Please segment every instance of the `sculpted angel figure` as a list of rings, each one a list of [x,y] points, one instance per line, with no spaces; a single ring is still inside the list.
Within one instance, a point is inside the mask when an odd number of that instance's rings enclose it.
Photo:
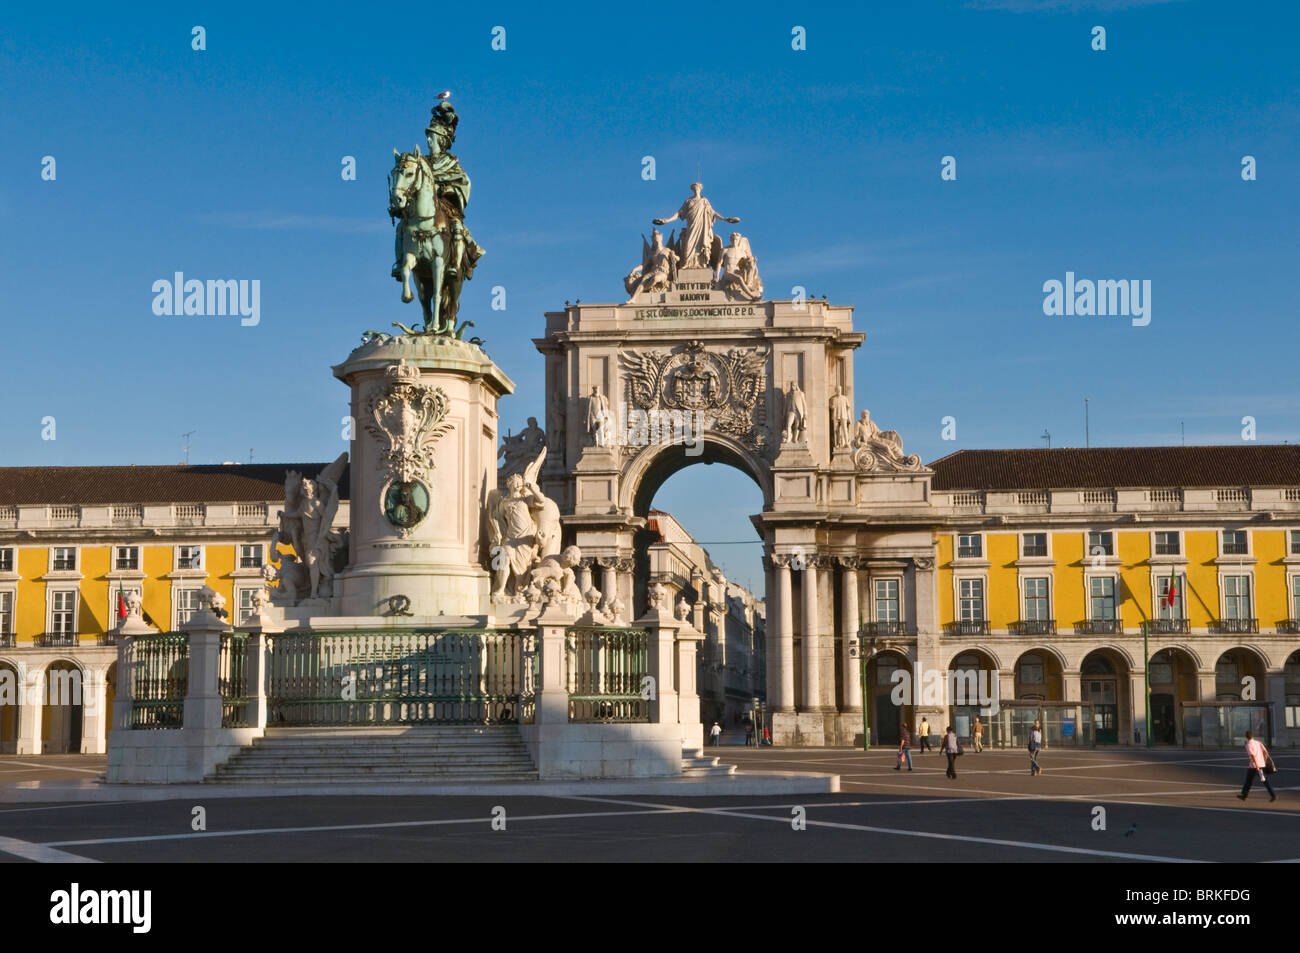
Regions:
[[[529,574],[544,558],[560,553],[560,523],[558,506],[543,494],[535,481],[547,453],[544,446],[537,458],[522,474],[512,474],[507,478],[505,494],[493,489],[488,495],[487,510],[489,558],[492,574],[492,598],[496,601],[505,601],[520,596],[530,580]]]
[[[758,274],[756,261],[747,239],[737,231],[730,234],[730,244],[720,251],[714,266],[716,282],[721,289],[731,291],[744,297],[756,300],[762,297],[763,287]]]
[[[662,234],[656,228],[652,233],[652,241],[648,244],[643,237],[643,247],[642,264],[631,272],[625,279],[625,288],[630,296],[642,292],[653,292],[666,291],[676,280],[679,257],[676,251],[669,245],[664,244]]]
[[[681,261],[681,267],[696,268],[709,267],[709,259],[714,246],[713,222],[720,220],[733,224],[741,222],[738,217],[725,217],[715,211],[708,200],[702,196],[702,183],[691,183],[692,197],[686,200],[678,211],[672,217],[652,220],[654,225],[664,225],[680,219],[685,225],[677,243],[677,251]]]

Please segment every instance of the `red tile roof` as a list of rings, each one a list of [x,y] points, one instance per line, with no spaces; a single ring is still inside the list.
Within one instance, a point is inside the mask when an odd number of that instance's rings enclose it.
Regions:
[[[1237,446],[1144,447],[977,450],[961,450],[928,464],[935,472],[932,487],[936,490],[1016,490],[1070,488],[1300,486],[1300,445],[1245,445]]]
[[[313,477],[328,463],[278,464],[267,463],[219,465],[20,467],[0,468],[0,505],[37,504],[79,504],[90,505],[120,503],[226,502],[283,501],[285,471],[296,470]],[[349,499],[349,472],[345,471],[339,486],[341,499]]]

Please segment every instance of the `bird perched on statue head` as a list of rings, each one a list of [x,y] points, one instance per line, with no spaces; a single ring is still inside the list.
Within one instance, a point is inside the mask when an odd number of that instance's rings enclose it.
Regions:
[[[451,94],[451,90],[444,90],[437,94],[437,99],[441,100],[445,100],[450,98]]]

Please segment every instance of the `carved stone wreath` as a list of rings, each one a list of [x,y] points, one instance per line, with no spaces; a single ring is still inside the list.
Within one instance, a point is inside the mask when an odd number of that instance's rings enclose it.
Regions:
[[[676,411],[704,413],[707,427],[733,437],[752,450],[761,451],[771,443],[771,436],[765,424],[766,348],[733,348],[724,355],[708,351],[703,342],[696,340],[675,351],[624,351],[621,355],[627,376],[627,393],[632,406],[643,411]]]

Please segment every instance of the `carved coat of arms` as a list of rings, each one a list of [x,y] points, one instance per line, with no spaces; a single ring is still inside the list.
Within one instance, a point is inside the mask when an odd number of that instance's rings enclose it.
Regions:
[[[405,537],[428,511],[430,494],[426,483],[434,465],[433,454],[434,444],[454,426],[446,421],[450,400],[442,389],[421,382],[419,369],[403,362],[387,368],[384,382],[373,387],[365,405],[365,428],[380,444],[379,466],[385,482],[378,505]]]
[[[644,411],[667,411],[705,412],[710,428],[730,435],[754,450],[763,450],[771,441],[765,422],[765,373],[767,354],[766,348],[732,348],[725,355],[709,351],[702,341],[693,341],[675,351],[623,351],[621,355],[627,375],[627,393],[633,406]]]

